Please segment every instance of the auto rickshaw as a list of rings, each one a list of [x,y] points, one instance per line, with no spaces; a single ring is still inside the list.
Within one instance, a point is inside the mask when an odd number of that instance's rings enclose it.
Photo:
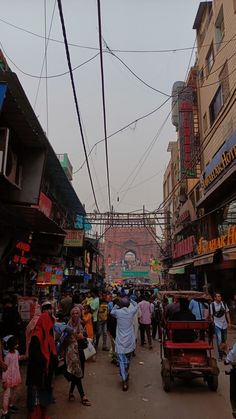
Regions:
[[[208,320],[182,321],[171,320],[167,321],[164,320],[162,326],[161,349],[161,371],[163,387],[164,391],[169,392],[173,383],[176,378],[180,379],[189,380],[196,378],[202,378],[207,384],[210,390],[216,391],[218,386],[218,379],[219,371],[216,359],[212,357],[213,343],[213,326],[212,321]],[[192,291],[167,291],[161,293],[161,297],[175,297],[179,299],[185,298],[189,300],[193,299],[208,305],[208,308],[211,300],[211,296],[202,292]],[[180,330],[185,339],[176,339],[176,331],[178,334]],[[186,338],[187,334],[192,339]]]

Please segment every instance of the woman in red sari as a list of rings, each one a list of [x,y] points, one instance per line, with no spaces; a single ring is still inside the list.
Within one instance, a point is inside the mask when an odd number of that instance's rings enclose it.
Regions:
[[[50,312],[45,312],[40,315],[32,335],[29,347],[29,354],[27,375],[26,384],[28,389],[27,394],[28,419],[51,419],[46,415],[47,408],[52,401],[52,379],[57,363],[57,355],[53,332],[54,320]]]

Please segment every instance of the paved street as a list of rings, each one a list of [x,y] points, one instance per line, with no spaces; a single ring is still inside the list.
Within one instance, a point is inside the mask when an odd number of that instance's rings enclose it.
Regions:
[[[86,394],[92,402],[92,407],[85,407],[80,404],[79,396],[75,402],[67,402],[68,385],[63,376],[57,376],[55,386],[55,394],[57,402],[50,410],[53,419],[73,419],[79,417],[87,419],[130,419],[147,418],[151,419],[157,417],[161,419],[216,419],[221,418],[228,419],[232,417],[228,398],[229,390],[229,378],[224,373],[224,366],[220,364],[221,372],[219,379],[219,388],[217,393],[210,392],[202,380],[192,382],[187,384],[180,381],[175,384],[171,393],[165,393],[162,389],[160,373],[159,346],[156,341],[153,351],[146,349],[139,349],[132,363],[131,370],[130,388],[127,393],[121,391],[118,368],[111,364],[108,354],[100,351],[97,358],[97,362],[87,362],[86,367],[86,376],[84,383]],[[21,415],[14,415],[16,419],[26,419],[26,413],[24,407],[25,402],[21,401]],[[231,342],[235,333],[231,333]]]

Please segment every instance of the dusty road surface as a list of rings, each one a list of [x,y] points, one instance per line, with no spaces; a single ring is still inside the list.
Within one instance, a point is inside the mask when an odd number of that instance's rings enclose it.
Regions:
[[[138,348],[136,357],[132,361],[130,377],[130,386],[128,392],[122,392],[117,367],[111,364],[108,352],[98,351],[97,362],[87,362],[84,383],[85,391],[92,403],[91,407],[82,406],[77,392],[75,402],[68,402],[68,391],[69,385],[61,375],[56,378],[55,387],[56,404],[50,408],[50,414],[53,419],[139,419],[143,418],[156,419],[232,419],[228,396],[229,392],[229,378],[224,373],[224,365],[220,365],[221,373],[219,379],[219,387],[216,393],[210,391],[202,380],[191,382],[187,384],[180,381],[175,383],[170,393],[165,393],[162,388],[160,372],[159,343],[155,342],[153,350],[143,349]],[[20,403],[20,414],[14,415],[15,419],[26,419],[27,415],[25,409],[25,397],[22,393]]]

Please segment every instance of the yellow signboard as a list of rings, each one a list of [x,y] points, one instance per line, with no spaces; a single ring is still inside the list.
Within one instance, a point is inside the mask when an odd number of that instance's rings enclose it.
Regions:
[[[198,253],[199,255],[214,251],[228,246],[236,245],[236,226],[230,226],[229,225],[227,234],[219,236],[210,240],[205,240],[202,236],[200,239],[198,245]]]

